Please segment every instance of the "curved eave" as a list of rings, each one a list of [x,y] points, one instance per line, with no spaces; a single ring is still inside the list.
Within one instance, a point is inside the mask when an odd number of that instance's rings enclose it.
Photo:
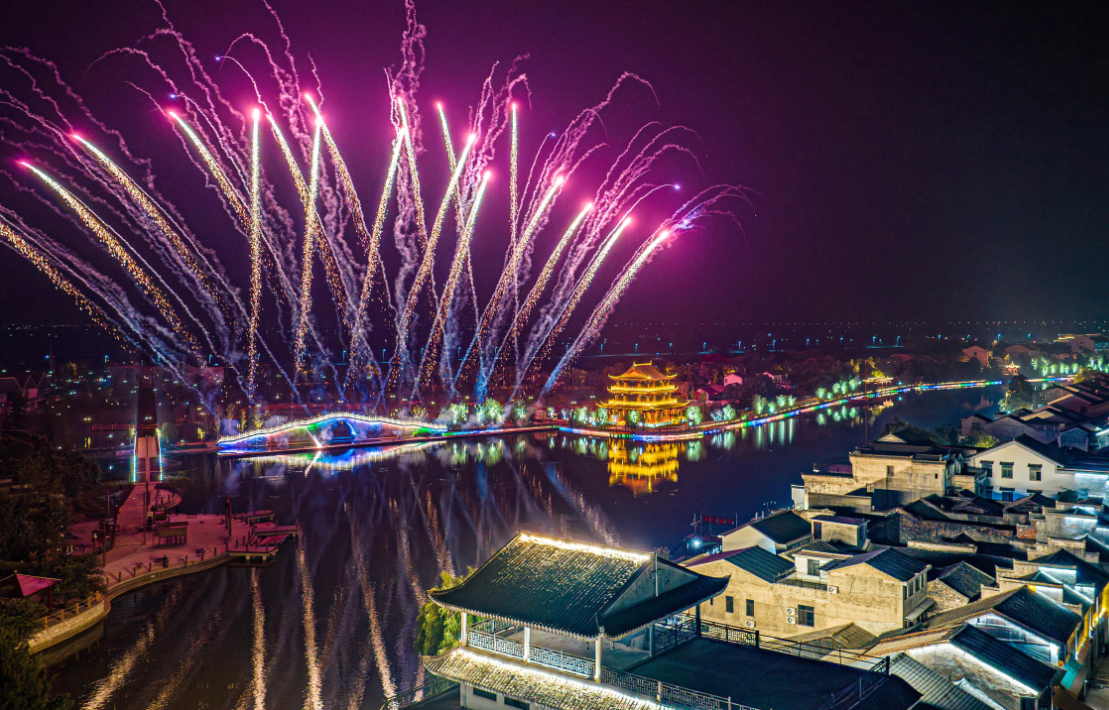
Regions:
[[[717,596],[727,589],[729,578],[717,578],[713,577],[712,579],[718,579],[723,583],[718,590],[707,594],[693,603],[681,610],[682,611],[698,606],[708,600]],[[659,621],[659,619],[655,619],[615,636],[609,636],[602,627],[602,635],[611,640],[616,640],[638,632],[646,628]],[[679,612],[672,612],[669,616]]]

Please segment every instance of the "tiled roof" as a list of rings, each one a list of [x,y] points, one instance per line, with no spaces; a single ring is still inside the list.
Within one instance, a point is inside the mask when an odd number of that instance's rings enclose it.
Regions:
[[[794,555],[802,553],[806,551],[814,552],[839,553],[839,549],[824,540],[814,540],[807,543],[801,547],[793,551]]]
[[[980,594],[982,585],[993,586],[995,580],[991,576],[964,562],[959,562],[943,569],[936,578],[938,580],[965,597],[972,600]]]
[[[666,375],[658,370],[652,363],[634,363],[624,374],[617,376],[610,376],[614,380],[626,379],[662,381],[674,379],[674,375]]]
[[[862,525],[868,522],[864,519],[837,515],[819,515],[812,518],[813,521],[828,522],[849,525]]]
[[[840,570],[844,568],[861,564],[867,565],[902,582],[907,582],[927,568],[927,564],[891,548],[884,548],[851,557],[838,563],[836,568]]]
[[[1065,645],[1082,619],[1080,616],[1057,602],[1026,587],[985,598],[954,610],[935,615],[924,624],[928,628],[937,628],[958,625],[970,619],[989,613],[995,613],[1044,637]]]
[[[1063,673],[1063,669],[1052,666],[1024,654],[1015,645],[1002,641],[968,623],[950,639],[951,643],[986,664],[1013,678],[1037,692],[1041,692],[1055,682],[1056,678]]]
[[[558,674],[500,661],[462,648],[456,648],[446,654],[436,657],[424,657],[425,668],[432,674],[458,682],[470,683],[485,690],[500,693],[519,700],[562,710],[655,710],[659,707],[656,703],[582,680],[577,680]]]
[[[726,558],[728,562],[768,582],[774,582],[796,568],[788,561],[760,547],[754,546],[737,552]]]
[[[722,591],[728,580],[709,578],[648,554],[520,534],[500,550],[461,584],[451,588],[428,592],[432,599],[445,607],[584,638],[596,638],[603,630],[607,636],[620,635],[659,618],[682,611]],[[607,610],[638,577],[650,573],[653,564],[668,567],[678,583],[658,596],[607,614]]]
[[[1076,576],[1075,583],[1082,584],[1092,584],[1096,586],[1099,592],[1109,580],[1109,574],[1097,566],[1088,562],[1065,549],[1061,549],[1051,554],[1030,560],[1030,563],[1046,566],[1049,573],[1051,567],[1060,567],[1075,570]]]
[[[783,511],[752,522],[748,524],[773,541],[780,544],[788,543],[811,534],[811,524],[806,520],[792,511]]]
[[[890,673],[901,678],[922,695],[920,704],[937,710],[992,710],[989,706],[955,685],[946,678],[902,652],[892,658],[890,664]]]

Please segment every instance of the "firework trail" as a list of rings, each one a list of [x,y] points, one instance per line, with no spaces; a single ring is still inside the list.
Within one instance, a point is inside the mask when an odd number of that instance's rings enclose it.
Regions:
[[[381,409],[394,397],[403,408],[428,393],[452,401],[462,395],[463,382],[481,402],[494,386],[515,384],[516,398],[530,368],[542,363],[565,330],[615,241],[611,227],[647,198],[665,201],[655,170],[664,154],[691,154],[678,139],[687,129],[646,124],[626,143],[611,147],[601,118],[622,86],[651,86],[633,74],[622,75],[602,101],[579,113],[563,130],[544,137],[531,157],[522,156],[518,98],[531,90],[514,60],[506,74],[493,67],[469,113],[469,142],[456,155],[444,106],[436,106],[450,178],[433,220],[426,213],[418,161],[423,149],[418,97],[426,31],[417,21],[413,1],[407,0],[400,66],[387,72],[392,154],[373,220],[369,220],[341,149],[324,120],[318,76],[304,88],[279,18],[267,7],[284,48],[272,53],[260,34],[241,32],[215,62],[245,76],[253,102],[243,106],[223,93],[211,65],[162,13],[163,25],[132,46],[108,51],[93,66],[137,61],[125,84],[167,118],[185,159],[214,191],[233,235],[241,235],[249,248],[249,285],[235,286],[213,250],[198,240],[179,210],[157,190],[150,162],[135,158],[122,137],[94,116],[53,65],[22,50],[0,49],[0,144],[15,151],[60,203],[21,183],[24,179],[0,165],[16,189],[83,229],[128,276],[114,280],[42,230],[29,230],[14,211],[0,211],[0,242],[31,263],[94,319],[154,356],[175,374],[215,357],[235,373],[249,401],[258,405],[271,397],[259,373],[264,361],[287,381],[293,396],[361,397],[364,408]],[[477,294],[471,248],[493,161],[507,162],[508,221],[503,262],[487,301]],[[630,283],[661,246],[652,235],[641,245],[593,310],[582,333],[575,333],[547,385],[591,342]],[[587,210],[551,229],[549,253],[537,275],[531,272],[533,253],[558,218],[555,205],[570,179],[576,187],[592,181],[575,173],[587,162],[600,160],[602,178]],[[305,218],[282,204],[280,177],[263,172],[263,110]],[[438,247],[451,206],[458,236],[441,294],[437,287]],[[324,322],[311,290],[316,261],[323,265],[337,322]],[[381,243],[386,228],[392,230],[400,264],[391,274]],[[685,210],[688,215],[705,216],[715,192]],[[111,151],[97,148],[89,130],[113,140]],[[351,365],[343,374],[332,353],[349,352]],[[375,330],[382,314],[371,308],[371,300],[385,305],[386,330]],[[215,396],[193,391],[212,410]],[[474,327],[461,322],[473,302]],[[515,363],[515,383],[500,374]],[[132,288],[142,293],[133,305],[127,294]],[[372,344],[388,368],[383,374]]]
[[[472,134],[459,158],[439,208],[424,250],[424,256],[411,288],[408,293],[406,305],[398,320],[397,337],[397,351],[407,353],[408,333],[421,290],[431,277],[437,243],[442,230],[442,226],[458,185],[461,173],[471,148],[477,138]],[[434,293],[434,285],[429,287]],[[406,354],[402,363],[407,361]],[[433,305],[435,300],[432,292]],[[403,375],[403,365],[401,371]]]
[[[124,248],[122,242],[106,224],[102,221],[80,200],[43,171],[27,162],[21,163],[30,170],[59,196],[77,215],[80,219],[100,240],[111,254],[141,287],[156,305],[170,326],[187,344],[189,349],[200,361],[199,346],[179,318],[162,291],[155,285],[150,277],[138,264],[129,250]]]
[[[545,342],[548,348],[552,345],[554,340],[565,326],[608,254],[622,233],[631,223],[631,217],[625,217],[609,235],[591,262],[572,293],[563,306],[560,314],[551,329],[540,342],[540,346]]]
[[[250,324],[248,330],[248,368],[247,395],[253,400],[255,393],[255,377],[257,361],[256,341],[260,315],[261,286],[261,179],[259,133],[260,109],[255,109],[253,113],[253,127],[251,185],[251,211],[250,234],[251,256],[251,307]]]
[[[352,331],[353,372],[358,377],[364,375],[371,367],[376,378],[380,375],[365,335],[365,318],[374,281],[374,275],[381,264],[379,250],[388,205],[398,167],[401,151],[406,141],[404,134],[398,134],[393,143],[393,151],[386,179],[378,205],[376,216],[366,248],[368,259],[363,286]]]
[[[316,202],[319,185],[319,167],[322,121],[317,121],[312,153],[310,185],[308,191],[308,199],[305,205],[306,220],[302,262],[302,274],[301,279],[299,317],[294,350],[295,363],[294,370],[299,375],[304,354],[305,333],[308,326],[311,297],[310,291],[313,265],[312,256],[318,225]]]
[[[445,322],[451,318],[451,308],[464,266],[469,261],[470,245],[475,227],[479,208],[489,181],[489,173],[484,177],[470,208],[470,214],[459,238],[447,281],[440,301],[420,367],[420,371],[413,389],[414,398],[418,397],[421,378],[426,375],[425,366],[429,368],[435,357],[434,352],[442,335]],[[449,368],[449,349],[444,348],[445,356],[440,366]],[[444,381],[450,381],[450,370],[442,370]]]

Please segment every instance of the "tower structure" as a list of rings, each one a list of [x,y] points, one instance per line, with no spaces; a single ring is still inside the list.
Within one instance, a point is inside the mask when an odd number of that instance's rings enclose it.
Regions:
[[[677,385],[673,382],[675,375],[665,375],[649,363],[635,363],[623,374],[609,377],[613,380],[607,389],[611,397],[601,405],[607,409],[616,424],[639,424],[650,427],[664,426],[679,423],[688,401],[679,395]],[[638,422],[634,416],[629,420],[632,411],[637,413]]]

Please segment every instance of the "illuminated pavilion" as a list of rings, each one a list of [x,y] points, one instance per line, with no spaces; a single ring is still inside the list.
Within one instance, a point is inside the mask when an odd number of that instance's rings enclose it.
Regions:
[[[636,411],[640,414],[640,423],[646,426],[662,426],[680,423],[683,418],[683,410],[689,402],[677,394],[677,387],[673,382],[675,375],[665,375],[649,363],[634,363],[623,375],[609,376],[613,381],[608,388],[611,398],[600,405],[607,409],[617,425],[625,425],[629,412]]]

